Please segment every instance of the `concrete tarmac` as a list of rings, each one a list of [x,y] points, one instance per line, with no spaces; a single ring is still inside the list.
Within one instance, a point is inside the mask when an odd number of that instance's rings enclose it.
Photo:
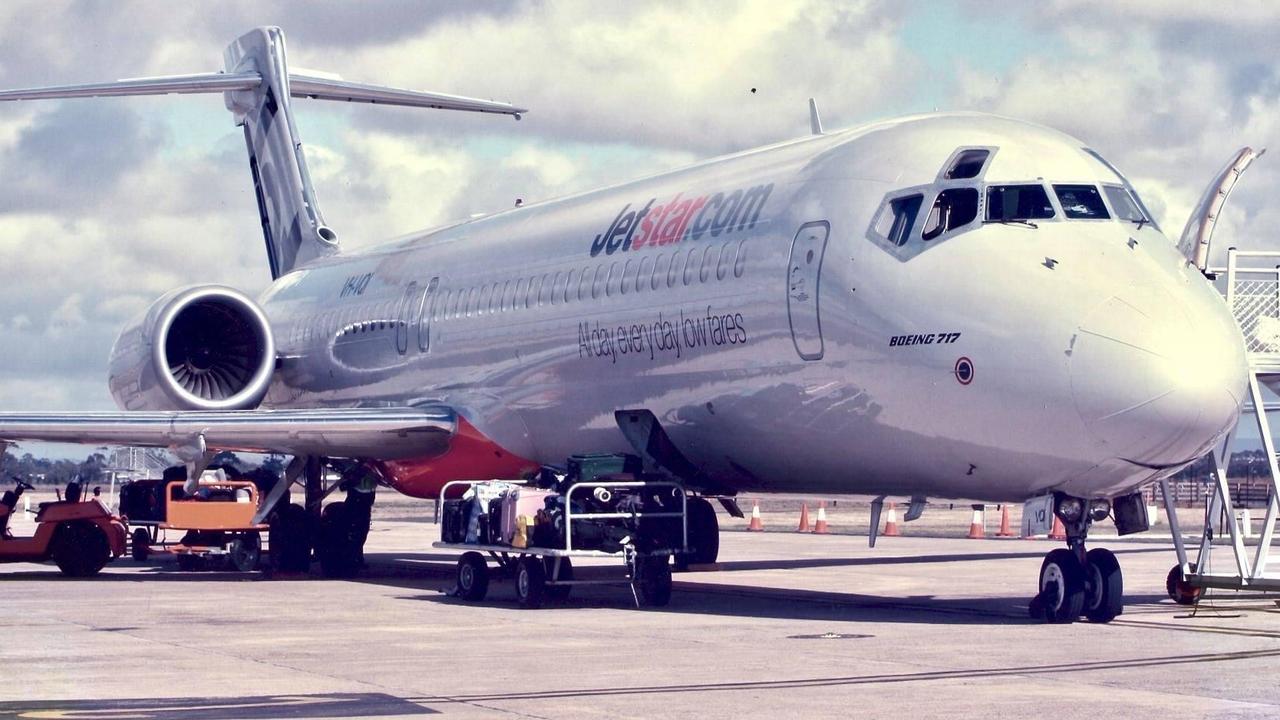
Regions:
[[[434,714],[458,718],[847,717],[978,718],[1280,718],[1280,609],[1271,597],[1220,591],[1194,615],[1164,597],[1164,576],[1175,559],[1165,545],[1107,540],[1125,568],[1126,613],[1109,625],[1048,626],[1029,620],[1026,609],[1043,554],[1058,544],[1049,541],[885,538],[871,551],[864,537],[723,532],[720,570],[678,574],[670,607],[636,611],[626,586],[579,587],[570,599],[536,611],[517,608],[510,582],[496,582],[485,603],[468,604],[443,593],[453,585],[454,555],[429,549],[437,528],[431,524],[382,521],[370,535],[367,572],[360,580],[266,579],[259,573],[179,573],[171,560],[116,561],[94,580],[64,580],[52,565],[0,565],[0,717],[162,718],[401,717]],[[582,571],[608,573],[615,563]]]

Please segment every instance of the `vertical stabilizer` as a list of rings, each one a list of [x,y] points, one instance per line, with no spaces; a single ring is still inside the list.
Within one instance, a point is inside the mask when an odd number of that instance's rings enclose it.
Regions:
[[[278,27],[255,28],[234,42],[225,50],[225,69],[228,74],[258,73],[262,83],[251,89],[227,91],[224,95],[227,108],[235,115],[236,124],[243,126],[263,231],[273,279],[287,273],[295,266],[337,251],[337,236],[324,222],[318,206],[292,113],[284,34]]]

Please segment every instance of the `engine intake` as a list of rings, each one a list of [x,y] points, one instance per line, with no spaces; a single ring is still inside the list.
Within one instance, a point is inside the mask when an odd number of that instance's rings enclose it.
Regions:
[[[255,303],[240,292],[224,286],[198,286],[174,291],[158,299],[140,318],[120,334],[113,349],[110,367],[110,387],[118,406],[130,410],[230,410],[255,408],[265,396],[275,369],[275,348],[268,319]]]

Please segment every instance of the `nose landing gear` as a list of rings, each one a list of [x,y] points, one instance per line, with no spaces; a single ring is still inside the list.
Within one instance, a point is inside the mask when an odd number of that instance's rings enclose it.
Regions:
[[[1088,501],[1060,494],[1055,497],[1054,512],[1066,528],[1068,548],[1051,550],[1043,560],[1039,576],[1038,592],[1029,605],[1030,617],[1053,623],[1070,623],[1083,616],[1091,622],[1108,623],[1123,612],[1123,577],[1118,561],[1111,551],[1099,548],[1086,551],[1085,546],[1088,530],[1093,521],[1105,519],[1110,511],[1110,503],[1104,499]]]

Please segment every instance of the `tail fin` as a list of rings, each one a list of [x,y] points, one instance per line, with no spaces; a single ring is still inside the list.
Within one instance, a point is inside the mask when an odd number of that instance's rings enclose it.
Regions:
[[[244,34],[225,50],[225,72],[123,80],[110,82],[0,92],[0,101],[181,93],[223,93],[226,106],[234,115],[236,124],[244,127],[249,159],[273,280],[304,262],[338,251],[337,234],[323,222],[290,106],[291,98],[297,97],[512,115],[518,120],[525,110],[509,104],[451,95],[404,90],[327,78],[288,73],[284,34],[278,27],[261,27]]]

